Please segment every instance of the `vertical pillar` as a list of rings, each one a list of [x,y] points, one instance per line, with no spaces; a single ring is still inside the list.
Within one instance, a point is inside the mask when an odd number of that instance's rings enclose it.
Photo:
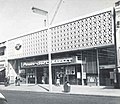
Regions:
[[[116,88],[120,88],[119,81],[119,77],[118,79],[119,75],[118,69],[119,63],[118,53],[119,43],[119,35],[117,35],[116,31],[117,33],[116,28],[116,22],[119,22],[119,20],[120,19],[116,18],[116,14],[117,15],[120,13],[116,13],[119,11],[119,8],[118,10],[117,12],[117,7],[115,8],[113,8],[113,27],[114,25],[113,29],[114,39],[114,44],[115,48],[114,46],[115,54],[115,78],[114,87]],[[119,17],[118,15],[117,17]],[[117,21],[117,19],[118,19],[118,20]]]
[[[37,69],[35,67],[35,84],[37,84]]]
[[[52,65],[51,60],[51,47],[52,49],[51,44],[51,35],[49,26],[49,22],[48,13],[47,14],[47,22],[48,28],[47,32],[48,44],[48,54],[49,68],[49,91],[52,92],[52,72],[51,63]]]
[[[83,79],[84,73],[83,64],[81,64],[81,68],[82,76],[82,84],[84,87],[84,77]]]
[[[26,84],[28,84],[28,73],[26,68]]]
[[[100,75],[99,62],[99,58],[98,53],[98,49],[96,49],[97,61],[97,70],[98,74],[97,85],[100,86]]]
[[[6,45],[5,54],[6,59],[5,57],[5,63],[6,73],[7,77],[10,77],[9,65],[8,60],[8,41],[6,41]]]

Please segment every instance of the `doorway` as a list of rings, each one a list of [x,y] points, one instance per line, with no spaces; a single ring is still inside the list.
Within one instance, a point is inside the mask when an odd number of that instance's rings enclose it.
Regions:
[[[28,83],[31,84],[35,84],[35,69],[27,69],[27,73]]]
[[[37,69],[37,84],[48,84],[48,68],[46,67],[42,68],[42,67],[38,68]]]
[[[111,77],[113,72],[113,69],[101,69],[100,72],[100,85],[105,86],[113,86],[114,81]]]
[[[37,84],[42,84],[42,82],[43,70],[38,68],[37,71]]]

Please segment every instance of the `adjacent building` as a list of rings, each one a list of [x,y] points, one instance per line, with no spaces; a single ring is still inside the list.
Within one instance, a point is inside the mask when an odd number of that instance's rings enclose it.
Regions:
[[[79,85],[92,85],[96,86],[98,85],[109,86],[113,86],[114,82],[115,57],[115,50],[114,27],[113,8],[106,9],[92,14],[77,18],[73,20],[59,24],[54,26],[50,26],[51,41],[52,71],[52,82],[54,85],[59,77],[60,81],[60,84],[64,84],[66,80],[70,82],[70,84]],[[27,83],[42,84],[42,83],[49,84],[48,56],[48,41],[47,28],[42,30],[28,34],[8,40],[1,46],[0,44],[0,53],[3,52],[6,57],[5,59],[0,58],[0,66],[2,71],[1,63],[4,63],[4,67],[6,71],[6,76],[10,78],[10,83],[14,83],[15,78],[18,74],[21,77],[22,83]],[[116,34],[119,35],[119,25],[120,19],[117,19]],[[116,19],[119,14],[119,7],[116,12]]]
[[[4,82],[4,79],[7,73],[8,73],[6,69],[7,67],[7,58],[6,54],[7,56],[6,49],[6,42],[5,41],[1,43],[0,44],[0,82]]]

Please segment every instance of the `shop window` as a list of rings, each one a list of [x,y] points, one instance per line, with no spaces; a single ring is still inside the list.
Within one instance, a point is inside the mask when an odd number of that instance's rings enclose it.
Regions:
[[[0,56],[4,55],[4,49],[0,49]]]

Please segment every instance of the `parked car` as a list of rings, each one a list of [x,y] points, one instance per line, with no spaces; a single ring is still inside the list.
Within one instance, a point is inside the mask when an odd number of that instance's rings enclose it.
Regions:
[[[0,93],[0,104],[8,104],[8,103],[6,99],[3,95],[3,94]]]

